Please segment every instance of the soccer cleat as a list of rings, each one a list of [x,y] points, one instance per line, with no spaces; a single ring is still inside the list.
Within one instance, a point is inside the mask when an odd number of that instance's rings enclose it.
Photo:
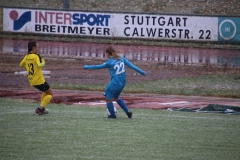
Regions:
[[[35,113],[38,114],[39,113],[41,109],[38,107],[37,109],[36,107]]]
[[[116,119],[116,117],[113,117],[110,115],[109,114],[107,118]]]
[[[43,115],[44,114],[48,114],[49,113],[48,109],[44,109]]]
[[[132,118],[132,112],[128,112],[127,114],[128,118]]]
[[[35,113],[39,115],[48,114],[49,113],[47,109],[46,111],[45,108],[42,108],[38,107],[35,111]]]

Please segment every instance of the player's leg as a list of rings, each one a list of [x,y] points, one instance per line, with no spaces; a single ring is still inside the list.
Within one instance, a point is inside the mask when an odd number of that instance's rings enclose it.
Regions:
[[[113,103],[112,101],[108,101],[107,103],[106,101],[106,105],[109,112],[111,115],[107,118],[116,118],[116,116]]]
[[[45,108],[48,103],[49,105],[51,98],[52,100],[53,92],[52,94],[52,90],[50,87],[48,90],[44,92],[46,94],[43,99],[41,103],[41,107]]]
[[[124,101],[120,98],[116,100],[117,104],[126,112],[124,113],[128,113],[129,111],[129,110]]]
[[[42,92],[41,99],[41,104],[44,98],[47,94],[44,92]]]
[[[46,83],[40,85],[34,86],[36,88],[43,92],[41,96],[41,103],[40,107],[38,107],[35,111],[36,113],[40,115],[46,114],[49,112],[45,110],[46,105],[49,103],[52,98],[53,92],[52,94],[52,90],[47,82],[44,82]]]
[[[114,110],[114,106],[112,101],[115,90],[114,92],[114,86],[110,83],[105,90],[104,94],[106,103],[106,106],[110,114],[112,114],[107,118],[116,118],[116,115]]]
[[[42,92],[41,98],[41,102],[40,107],[38,107],[35,111],[38,115],[41,111],[42,110],[43,110],[42,106],[43,100],[47,94],[44,92]],[[45,109],[43,113],[45,114],[48,114],[48,111],[46,110]]]
[[[128,117],[128,118],[132,118],[132,112],[129,112],[129,110],[127,106],[124,101],[120,98],[119,97],[124,87],[123,85],[123,87],[119,89],[119,90],[115,95],[114,99],[117,103],[125,112]]]
[[[116,100],[117,104],[123,109],[128,117],[128,118],[132,118],[132,112],[130,112],[127,106],[124,101],[120,98]]]

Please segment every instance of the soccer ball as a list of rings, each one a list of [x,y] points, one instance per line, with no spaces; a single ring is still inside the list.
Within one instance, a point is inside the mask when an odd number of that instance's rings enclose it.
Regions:
[[[109,116],[111,115],[108,109],[107,109],[106,113],[108,117]],[[116,108],[114,107],[115,114],[116,116],[118,112]]]

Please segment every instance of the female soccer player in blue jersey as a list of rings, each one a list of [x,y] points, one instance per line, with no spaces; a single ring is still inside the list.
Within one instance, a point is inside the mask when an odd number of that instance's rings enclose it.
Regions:
[[[28,73],[28,77],[30,85],[33,86],[39,90],[42,91],[41,100],[41,105],[35,111],[38,115],[42,115],[48,113],[48,112],[45,108],[52,98],[53,93],[48,83],[46,82],[42,73],[42,68],[45,64],[45,60],[39,56],[41,55],[38,54],[39,48],[39,44],[35,41],[30,41],[28,44],[28,53],[23,59],[20,64],[20,66],[26,69]]]
[[[112,102],[112,101],[116,101],[119,106],[123,109],[128,117],[128,118],[132,118],[132,112],[130,112],[128,108],[122,99],[119,97],[122,91],[126,84],[126,70],[125,65],[138,72],[143,75],[146,75],[146,72],[141,70],[130,62],[125,58],[122,56],[117,55],[117,51],[115,51],[110,45],[106,50],[106,54],[109,59],[109,60],[102,64],[98,65],[84,65],[84,69],[97,69],[108,68],[110,73],[111,79],[105,90],[104,94],[106,103],[106,105],[111,115],[107,117],[110,118],[116,118],[116,116],[114,110],[114,106]]]

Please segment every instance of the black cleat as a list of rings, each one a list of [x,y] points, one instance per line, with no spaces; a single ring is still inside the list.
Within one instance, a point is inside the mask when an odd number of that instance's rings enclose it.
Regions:
[[[39,115],[48,114],[49,113],[47,109],[46,111],[45,108],[42,108],[38,107],[35,111],[35,113]]]
[[[128,118],[132,118],[132,112],[128,112],[127,114]]]
[[[116,117],[113,117],[110,115],[109,114],[107,118],[116,119]]]

